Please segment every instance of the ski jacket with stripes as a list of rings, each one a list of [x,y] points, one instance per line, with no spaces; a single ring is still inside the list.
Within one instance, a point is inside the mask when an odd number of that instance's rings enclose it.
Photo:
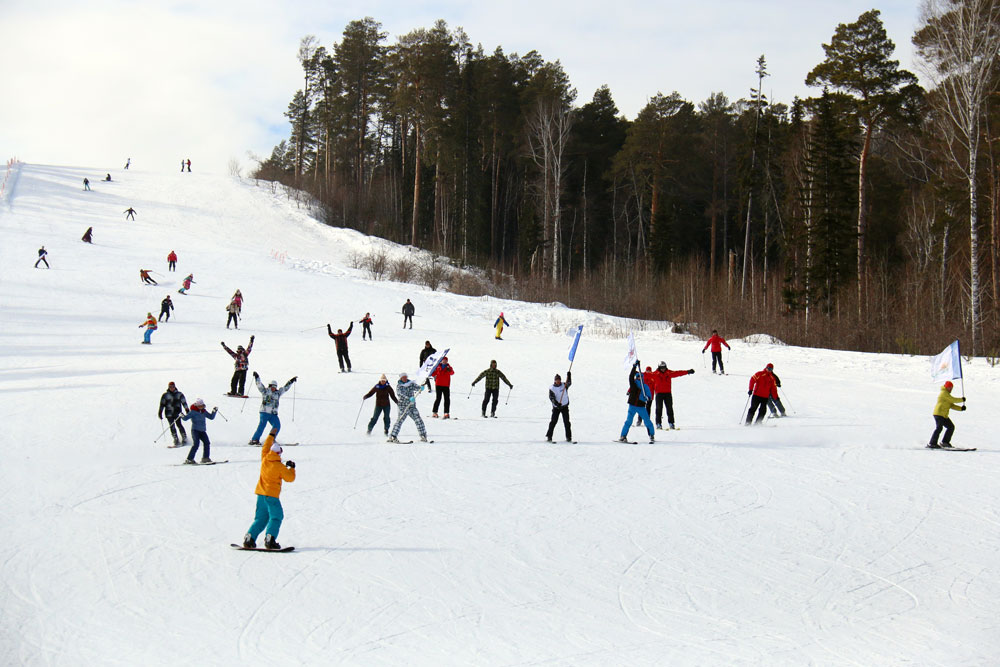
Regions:
[[[252,350],[254,340],[252,337],[246,349],[240,351],[239,349],[235,352],[226,346],[223,341],[222,346],[227,353],[234,358],[235,362],[234,366],[236,370],[248,370],[248,357]]]
[[[159,412],[158,417],[162,419],[165,413],[171,420],[176,416],[189,410],[183,393],[175,389],[174,391],[168,390],[162,394],[159,405]]]
[[[754,374],[750,379],[748,388],[754,395],[759,397],[777,399],[778,396],[773,374],[765,369]]]
[[[282,463],[280,454],[270,451],[274,441],[274,435],[268,434],[263,444],[261,452],[261,466],[259,479],[255,489],[255,494],[276,498],[280,496],[283,481],[292,482],[296,479],[295,469],[289,468]]]
[[[472,383],[473,387],[479,380],[485,378],[485,385],[487,389],[499,389],[499,384],[501,379],[509,387],[513,386],[499,369],[489,368],[480,373]]]

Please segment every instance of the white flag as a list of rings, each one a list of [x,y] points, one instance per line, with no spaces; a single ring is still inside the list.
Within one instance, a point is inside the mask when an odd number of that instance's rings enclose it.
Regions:
[[[448,353],[450,348],[434,353],[428,356],[425,360],[422,366],[418,371],[414,380],[418,384],[423,384],[434,371]]]
[[[634,336],[634,333],[630,333],[627,340],[628,350],[624,362],[624,366],[626,370],[631,370],[635,363],[638,359]]]
[[[931,360],[931,372],[932,380],[936,382],[953,379],[962,378],[961,359],[958,339]]]

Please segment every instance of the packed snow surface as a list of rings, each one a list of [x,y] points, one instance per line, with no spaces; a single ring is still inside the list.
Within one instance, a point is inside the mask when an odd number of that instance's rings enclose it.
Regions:
[[[371,281],[350,260],[379,241],[315,222],[307,209],[268,187],[214,175],[143,171],[136,165],[102,183],[104,170],[42,165],[20,166],[0,207],[0,387],[4,405],[0,622],[0,664],[695,665],[991,664],[1000,656],[1000,458],[993,438],[1000,374],[979,358],[965,365],[969,412],[955,414],[955,444],[980,447],[973,454],[926,451],[938,387],[930,381],[928,358],[837,352],[730,340],[726,377],[711,374],[700,341],[647,327],[635,335],[642,364],[698,371],[672,382],[678,431],[656,433],[656,445],[633,427],[634,446],[615,443],[626,414],[625,322],[564,307],[450,295],[407,284]],[[250,362],[265,382],[300,377],[279,407],[286,458],[296,460],[298,478],[282,490],[285,519],[278,540],[296,550],[285,555],[234,551],[253,518],[260,450],[246,445],[257,423],[259,391],[248,384],[248,401],[224,397],[234,365],[219,343],[244,344],[257,335]],[[364,431],[374,402],[360,400],[381,374],[415,373],[425,339],[452,352],[452,421],[425,418],[433,444],[394,445]],[[222,412],[207,425],[217,466],[179,466],[188,450],[166,448],[156,408],[168,381]],[[568,366],[566,328],[585,325],[570,389],[574,444],[543,441],[550,411],[546,388]],[[774,362],[791,417],[751,429],[741,425],[749,375]],[[470,392],[470,382],[493,358],[515,387],[502,386],[497,420],[480,417],[481,383]],[[349,339],[354,373],[340,374],[325,324],[342,329],[371,311],[375,341],[362,341],[358,325]],[[142,346],[140,323],[170,293],[176,313]],[[224,307],[237,287],[245,297],[240,330],[226,330]],[[413,330],[401,328],[404,299],[417,306]],[[495,341],[493,321],[502,310],[511,326]],[[31,268],[43,243],[52,269]],[[152,269],[159,286],[142,286],[138,269]],[[196,280],[187,296],[176,292],[188,272]],[[170,249],[180,255],[176,274],[165,269]],[[432,397],[422,394],[417,405],[429,417]],[[94,226],[93,246],[79,241],[88,226]],[[417,439],[409,421],[400,439]]]

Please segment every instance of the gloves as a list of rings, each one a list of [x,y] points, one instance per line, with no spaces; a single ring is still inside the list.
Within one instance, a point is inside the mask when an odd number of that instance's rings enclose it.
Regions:
[[[217,413],[218,412],[218,408],[217,407],[213,407],[213,411],[212,409],[213,414]]]
[[[959,399],[959,400],[963,402],[967,401],[966,400],[966,398],[964,396]]]
[[[294,470],[296,466],[295,462],[290,460],[286,462],[286,467],[287,467]]]
[[[963,411],[967,410],[967,406],[963,406],[965,405],[961,406],[958,406],[957,409]]]
[[[748,396],[751,396],[752,394],[752,390],[748,390]]]
[[[250,336],[250,341],[253,342],[255,338],[255,336],[253,335]]]
[[[704,354],[706,350],[704,348],[702,351],[702,354]]]
[[[293,383],[297,382],[297,376],[295,376],[289,381]]]
[[[259,380],[259,375],[257,372],[253,372],[252,374],[254,378]]]
[[[688,372],[689,375],[695,373],[695,370],[693,369],[689,369]]]

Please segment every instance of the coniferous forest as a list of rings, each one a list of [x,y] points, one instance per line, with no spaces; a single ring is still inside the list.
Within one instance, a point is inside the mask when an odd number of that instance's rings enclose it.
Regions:
[[[966,353],[1000,357],[1000,61],[1000,0],[923,0],[914,41],[921,78],[899,65],[876,9],[832,28],[824,59],[805,74],[812,98],[770,101],[766,96],[767,60],[732,65],[747,70],[747,89],[735,98],[718,91],[700,102],[661,92],[670,82],[650,81],[650,100],[633,120],[618,111],[609,86],[580,96],[559,63],[537,53],[488,52],[442,21],[390,41],[379,22],[369,17],[348,23],[339,41],[326,48],[309,35],[299,43],[302,84],[287,107],[291,133],[260,163],[255,176],[305,190],[320,202],[325,222],[432,250],[463,266],[480,266],[491,279],[483,290],[527,300],[553,301],[630,317],[671,320],[697,333],[714,327],[730,337],[762,332],[792,344],[917,354],[935,353],[958,337]],[[468,285],[454,285],[454,291],[477,292]]]

